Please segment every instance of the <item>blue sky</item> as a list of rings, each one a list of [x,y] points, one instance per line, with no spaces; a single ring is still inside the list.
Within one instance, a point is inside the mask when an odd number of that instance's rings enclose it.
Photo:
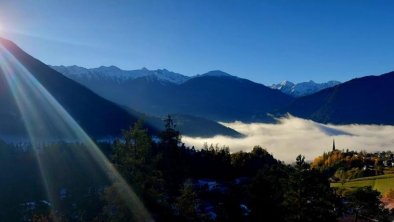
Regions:
[[[312,79],[319,82],[333,79],[343,81],[356,77],[372,74],[380,74],[394,70],[394,1],[366,1],[362,0],[348,1],[300,0],[276,1],[190,0],[169,1],[165,0],[83,0],[0,0],[0,19],[1,35],[14,41],[32,55],[48,64],[55,65],[78,65],[88,67],[95,67],[103,65],[115,65],[125,69],[137,69],[143,67],[151,69],[164,68],[187,75],[199,74],[219,69],[235,75],[266,84],[287,80],[298,82]]]

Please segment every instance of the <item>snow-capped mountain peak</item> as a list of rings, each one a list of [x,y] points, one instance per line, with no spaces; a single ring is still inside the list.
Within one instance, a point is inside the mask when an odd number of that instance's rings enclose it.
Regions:
[[[166,70],[167,69],[150,70],[144,67],[140,69],[136,70],[123,70],[115,66],[102,66],[95,68],[86,68],[77,66],[51,66],[52,68],[70,78],[75,79],[89,79],[106,80],[110,80],[118,82],[118,83],[129,80],[145,77],[149,78],[151,80],[155,79],[160,81],[173,83],[180,84],[184,82],[190,78],[190,77]]]
[[[154,70],[153,73],[159,80],[162,80],[178,84],[181,84],[191,78],[180,74],[169,71],[166,69],[157,69],[159,70]]]
[[[337,81],[330,81],[323,83],[317,83],[311,80],[307,82],[303,82],[295,84],[295,83],[285,80],[278,84],[272,84],[271,88],[280,90],[284,93],[295,97],[299,97],[309,95],[317,92],[326,88],[332,87],[339,84],[341,83]]]
[[[281,90],[281,91],[288,88],[290,89],[290,88],[294,87],[295,84],[292,82],[285,80],[280,83],[278,84],[273,84],[271,87],[271,88]]]

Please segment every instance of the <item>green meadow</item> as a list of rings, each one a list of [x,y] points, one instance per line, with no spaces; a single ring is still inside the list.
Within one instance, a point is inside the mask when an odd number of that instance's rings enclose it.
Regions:
[[[331,187],[335,188],[339,188],[351,190],[362,187],[370,186],[374,189],[384,194],[391,189],[393,189],[394,191],[394,174],[386,174],[388,175],[383,175],[368,177],[354,179],[347,182],[341,183],[331,183]]]

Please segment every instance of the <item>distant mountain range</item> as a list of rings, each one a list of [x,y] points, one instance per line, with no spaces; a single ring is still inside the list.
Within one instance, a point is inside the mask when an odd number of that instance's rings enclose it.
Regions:
[[[76,75],[70,67],[53,67],[72,79],[86,86],[105,98],[115,102],[151,115],[162,116],[168,113],[180,113],[185,115],[220,121],[269,122],[274,120],[270,115],[279,116],[288,113],[300,117],[323,123],[345,124],[352,123],[383,124],[394,124],[394,86],[394,74],[390,73],[379,76],[370,76],[356,79],[341,83],[337,81],[331,81],[324,83],[316,83],[312,81],[295,84],[287,81],[269,87],[219,71],[213,71],[200,75],[189,77],[165,70],[166,75],[162,75],[160,70],[150,70],[144,69],[125,72],[133,73],[133,77],[127,78],[121,81],[117,78],[109,78],[105,71],[109,67],[102,67],[89,70],[96,70],[94,74],[84,75]]]
[[[72,66],[64,66],[49,66],[52,68],[70,78],[83,80],[88,79],[92,81],[95,80],[102,80],[116,82],[121,83],[123,82],[140,78],[152,79],[161,81],[164,83],[168,82],[175,84],[181,84],[185,82],[190,79],[205,76],[211,76],[222,77],[224,76],[231,77],[231,75],[224,72],[218,70],[209,72],[201,75],[201,74],[193,76],[192,77],[169,71],[165,69],[150,70],[144,67],[140,69],[134,70],[123,70],[115,66],[103,66],[95,68],[86,68],[74,65]]]
[[[19,61],[29,72],[67,111],[89,135],[99,138],[120,135],[122,129],[127,129],[140,118],[144,119],[147,127],[152,134],[163,128],[163,119],[143,114],[132,109],[123,107],[99,96],[84,86],[68,78],[29,55],[12,42],[5,39],[0,39],[0,56],[4,56],[8,51],[16,58],[17,62],[11,63],[7,62],[7,67],[12,69],[18,66]],[[27,136],[26,124],[23,119],[17,103],[18,98],[14,98],[12,87],[23,88],[27,90],[25,85],[20,85],[10,86],[5,73],[0,68],[0,136],[3,138],[19,138]],[[71,70],[75,77],[82,76],[92,80],[99,76],[101,80],[114,80],[112,82],[121,82],[143,77],[147,80],[170,82],[173,84],[180,84],[184,79],[182,75],[163,70],[150,71],[145,69],[140,70],[140,72],[124,72],[114,67],[102,67],[96,70],[101,75],[91,74],[95,72],[79,67],[71,67],[62,70]],[[208,137],[218,135],[223,135],[235,137],[239,137],[243,135],[234,130],[218,123],[207,119],[178,114],[173,114],[175,122],[183,134],[191,136],[201,136]],[[51,128],[53,124],[47,116],[53,115],[45,105],[40,106],[38,103],[44,98],[36,98],[38,94],[32,91],[25,99],[36,106],[38,110],[28,110],[29,114],[33,112],[43,121],[40,125]],[[54,133],[57,129],[47,129],[45,130],[52,133],[54,137],[59,136]],[[26,73],[17,73],[18,76],[29,75]],[[34,126],[35,130],[40,130],[41,126]]]
[[[115,66],[103,66],[96,68],[90,68],[90,69],[73,65],[75,66],[50,66],[55,70],[73,79],[80,79],[101,80],[105,80],[114,81],[119,83],[130,80],[136,79],[142,77],[157,79],[166,82],[170,82],[176,84],[180,84],[190,79],[190,77],[180,74],[169,71],[165,69],[151,70],[144,68],[137,70],[123,70]]]
[[[346,124],[387,124],[394,125],[394,72],[390,72],[379,76],[368,76],[354,79],[327,89],[323,90],[311,95],[299,98],[286,107],[282,108],[282,113],[290,113],[296,116],[309,119],[323,123]]]
[[[239,78],[218,70],[199,75],[188,77],[168,71],[158,70],[149,70],[145,69],[129,71],[121,71],[115,67],[102,67],[94,69],[86,69],[74,66],[69,67],[59,66],[52,67],[66,76],[84,85],[105,98],[128,107],[150,115],[159,116],[163,116],[169,113],[179,113],[212,120],[217,121],[243,121],[247,122],[258,121],[274,121],[267,113],[280,108],[290,103],[293,98],[278,91],[246,79]],[[123,73],[121,78],[117,77],[121,74],[111,75],[116,72]],[[79,71],[84,70],[85,74]],[[78,72],[74,71],[76,68]],[[114,78],[108,78],[110,76]]]
[[[330,81],[323,83],[315,83],[315,82],[311,80],[312,81],[298,83],[296,84],[292,82],[288,81],[284,81],[278,84],[272,84],[271,88],[280,90],[282,92],[288,95],[295,97],[299,97],[308,95],[313,94],[324,89],[340,84],[342,82],[336,81]]]
[[[86,78],[90,81],[108,81],[120,83],[131,80],[143,77],[150,79],[156,79],[165,83],[167,82],[177,84],[181,84],[193,78],[204,76],[213,76],[220,77],[226,76],[228,77],[232,75],[219,71],[212,71],[202,75],[197,75],[191,77],[166,70],[168,69],[149,70],[145,68],[134,70],[123,70],[115,66],[103,66],[95,68],[86,68],[74,65],[75,66],[50,66],[54,69],[70,78],[85,82]],[[312,94],[327,88],[340,84],[340,81],[330,81],[323,83],[317,83],[311,80],[307,82],[295,83],[286,80],[280,83],[269,86],[274,89],[277,89],[288,95],[295,97],[299,97]]]
[[[320,84],[312,82],[294,84],[287,82],[270,87],[231,75],[221,71],[214,71],[190,77],[163,69],[159,70],[149,70],[144,68],[139,70],[125,71],[113,66],[88,69],[76,66],[54,66],[50,67],[27,54],[12,42],[4,39],[0,39],[0,54],[5,54],[4,50],[11,53],[57,101],[61,104],[89,135],[96,137],[119,135],[120,129],[125,129],[141,118],[145,119],[147,127],[153,132],[162,129],[161,119],[168,114],[173,115],[179,128],[185,135],[207,137],[218,135],[238,137],[243,136],[234,130],[217,123],[217,121],[273,122],[278,115],[289,114],[323,123],[346,124],[356,123],[369,124],[394,124],[394,72],[378,76],[370,76],[354,79],[341,84],[335,81]],[[26,135],[26,127],[12,92],[19,87],[11,86],[5,77],[4,70],[0,70],[0,135]],[[44,106],[36,110],[31,110],[43,116],[51,115]],[[33,94],[28,94],[26,99],[32,103],[36,101]],[[6,64],[10,69],[19,64]]]

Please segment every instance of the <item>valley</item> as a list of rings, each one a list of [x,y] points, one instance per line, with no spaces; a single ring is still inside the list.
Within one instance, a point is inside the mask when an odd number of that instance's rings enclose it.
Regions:
[[[85,0],[52,1],[0,0],[0,222],[262,222],[394,222],[394,28],[394,3],[368,0],[362,1],[249,1],[233,0],[197,1],[193,0],[125,1]]]

